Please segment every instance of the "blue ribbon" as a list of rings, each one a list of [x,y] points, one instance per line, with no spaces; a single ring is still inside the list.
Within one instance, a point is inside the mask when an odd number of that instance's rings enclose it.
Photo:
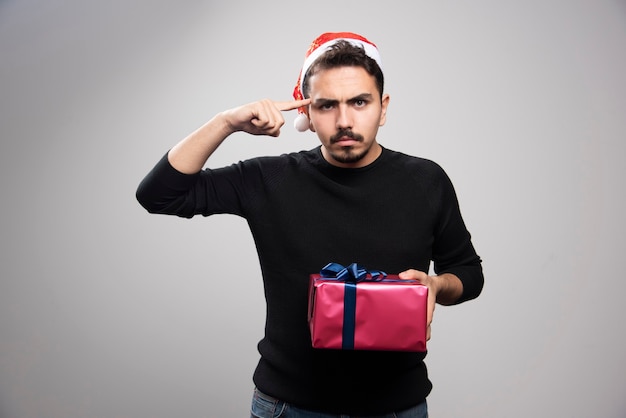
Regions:
[[[387,275],[385,272],[377,270],[368,270],[364,267],[356,263],[353,263],[346,267],[340,264],[331,262],[324,267],[320,272],[320,276],[327,279],[334,279],[350,283],[355,283],[363,281],[382,281]]]
[[[343,327],[342,330],[342,349],[349,350],[354,349],[354,340],[356,316],[356,283],[366,281],[382,281],[386,276],[386,272],[375,270],[368,270],[362,266],[355,263],[350,264],[349,266],[345,267],[337,263],[328,263],[320,272],[320,276],[325,279],[332,279],[345,282],[344,297]]]

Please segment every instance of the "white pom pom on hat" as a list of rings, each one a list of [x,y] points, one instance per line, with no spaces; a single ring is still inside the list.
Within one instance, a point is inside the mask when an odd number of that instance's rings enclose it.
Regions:
[[[298,110],[298,113],[294,121],[294,125],[295,129],[299,132],[304,132],[310,129],[310,123],[308,118],[304,111]]]
[[[305,60],[293,92],[293,97],[297,100],[302,100],[304,97],[302,90],[303,79],[307,71],[314,61],[332,46],[340,40],[344,40],[356,45],[363,47],[367,55],[376,61],[379,66],[382,70],[382,61],[376,45],[362,36],[351,32],[328,32],[321,35],[312,42],[305,55]],[[305,108],[301,106],[298,110],[298,114],[294,122],[294,126],[297,131],[304,132],[310,128],[309,120],[305,112]]]

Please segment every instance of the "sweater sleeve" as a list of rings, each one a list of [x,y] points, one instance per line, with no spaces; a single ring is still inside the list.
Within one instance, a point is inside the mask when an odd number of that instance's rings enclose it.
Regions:
[[[170,164],[166,153],[139,184],[136,193],[136,197],[139,203],[150,213],[175,215],[182,217],[189,218],[199,214],[205,216],[217,213],[227,213],[241,215],[242,211],[241,204],[242,185],[240,167],[236,165],[215,170],[206,169],[198,173],[192,174],[187,174],[179,172]]]
[[[463,293],[456,303],[461,303],[476,298],[482,291],[484,280],[482,265],[482,260],[476,252],[471,240],[471,235],[467,229],[461,214],[456,193],[450,180],[443,170],[440,185],[440,217],[435,233],[435,238],[433,248],[433,257],[434,269],[436,274],[450,273],[456,275],[461,281],[463,285]]]

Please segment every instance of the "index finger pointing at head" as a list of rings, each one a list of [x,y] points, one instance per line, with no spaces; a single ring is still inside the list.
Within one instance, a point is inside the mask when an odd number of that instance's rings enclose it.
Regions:
[[[281,111],[288,111],[293,110],[306,105],[310,104],[311,100],[312,99],[308,98],[306,99],[298,100],[283,102],[275,102],[276,107]]]

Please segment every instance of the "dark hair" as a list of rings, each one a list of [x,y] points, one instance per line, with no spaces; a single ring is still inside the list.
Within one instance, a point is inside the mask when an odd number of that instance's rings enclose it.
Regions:
[[[303,96],[308,97],[309,84],[308,79],[318,71],[340,67],[347,66],[361,67],[376,80],[376,85],[382,99],[384,84],[384,77],[381,68],[375,60],[367,55],[363,47],[351,43],[345,40],[339,40],[334,44],[318,58],[314,62],[307,71],[304,77],[302,87]]]

